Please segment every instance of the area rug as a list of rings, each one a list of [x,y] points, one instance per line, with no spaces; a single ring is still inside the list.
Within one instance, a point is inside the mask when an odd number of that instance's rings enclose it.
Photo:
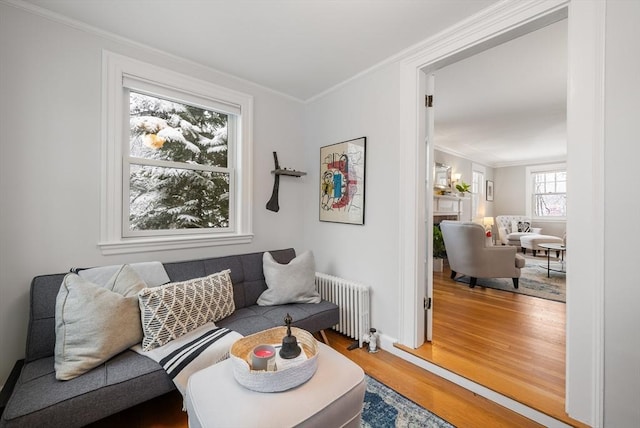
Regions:
[[[366,376],[366,389],[361,422],[361,426],[365,428],[418,427],[426,427],[430,428],[441,427],[453,428],[454,426],[445,421],[422,407],[369,376]]]
[[[546,257],[534,257],[530,255],[525,255],[526,263],[525,267],[521,269],[521,276],[519,282],[519,288],[515,290],[511,278],[478,278],[476,287],[483,287],[501,290],[561,302],[566,302],[566,274],[558,272],[551,271],[549,277],[547,275],[547,261]],[[464,284],[469,284],[470,278],[467,276],[458,276],[455,281]],[[551,260],[552,268],[559,263],[553,257]]]

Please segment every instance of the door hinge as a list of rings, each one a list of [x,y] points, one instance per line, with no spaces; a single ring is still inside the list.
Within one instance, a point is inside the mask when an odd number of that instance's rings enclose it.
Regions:
[[[425,95],[425,106],[428,107],[433,107],[433,95]]]
[[[424,310],[428,310],[431,309],[431,305],[432,299],[429,297],[425,297],[424,300]]]

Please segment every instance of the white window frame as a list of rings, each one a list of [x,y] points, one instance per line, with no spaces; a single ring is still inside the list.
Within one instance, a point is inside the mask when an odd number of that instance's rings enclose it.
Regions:
[[[472,163],[472,191],[471,198],[472,202],[471,206],[471,215],[472,221],[483,221],[486,214],[485,196],[485,186],[486,168],[482,165]],[[475,180],[478,178],[479,182]]]
[[[532,175],[535,173],[540,173],[562,171],[567,171],[566,163],[558,163],[554,164],[540,165],[526,167],[525,171],[526,177],[525,176],[526,188],[526,211],[532,220],[536,220],[537,222],[554,221],[566,221],[566,216],[536,216],[534,212],[533,195],[533,184]]]
[[[103,50],[103,76],[102,95],[103,99],[101,213],[101,226],[99,247],[103,254],[116,254],[246,243],[252,242],[252,133],[253,97],[245,94],[153,65]],[[128,211],[123,204],[128,204],[128,195],[123,191],[129,187],[123,181],[129,179],[127,162],[129,138],[129,89],[132,85],[143,88],[147,93],[153,94],[155,88],[160,88],[162,92],[155,95],[235,114],[235,134],[236,146],[230,149],[229,162],[233,162],[234,176],[230,179],[234,186],[230,199],[230,228],[207,231],[180,230],[160,235],[136,236],[124,230],[129,221],[123,217]],[[231,121],[228,126],[231,130]]]

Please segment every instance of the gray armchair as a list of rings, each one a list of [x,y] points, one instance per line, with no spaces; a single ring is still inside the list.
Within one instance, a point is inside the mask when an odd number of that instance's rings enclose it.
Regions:
[[[452,280],[459,273],[470,277],[470,288],[476,286],[477,278],[512,278],[514,287],[518,289],[518,282],[520,275],[520,269],[525,266],[525,260],[521,255],[516,254],[517,248],[512,246],[486,246],[485,228],[481,225],[473,222],[441,221],[440,226],[445,244],[447,256],[451,270]]]

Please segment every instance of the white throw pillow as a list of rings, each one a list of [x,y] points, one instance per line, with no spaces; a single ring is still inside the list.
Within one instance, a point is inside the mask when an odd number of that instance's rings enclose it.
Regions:
[[[257,304],[261,306],[270,306],[291,303],[319,303],[321,298],[315,287],[315,262],[312,252],[306,251],[301,254],[292,260],[287,264],[281,264],[274,260],[271,254],[268,252],[263,253],[263,271],[268,289],[264,291],[258,299]]]
[[[147,351],[163,345],[209,322],[215,322],[232,314],[235,310],[233,295],[233,288],[229,269],[205,277],[192,279],[187,281],[167,284],[159,287],[142,289],[138,294],[143,332],[142,349]]]
[[[162,263],[158,261],[151,262],[146,262],[130,263],[129,266],[144,280],[148,287],[155,287],[171,282]],[[120,269],[122,265],[109,265],[85,269],[81,269],[77,272],[79,276],[89,281],[99,285],[105,284],[114,274],[114,273]]]
[[[142,333],[137,295],[138,291],[146,287],[145,283],[134,270],[124,264],[111,278],[104,287],[88,281],[74,273],[66,274],[56,299],[55,321],[56,337],[54,356],[56,376],[57,380],[70,380],[98,366],[117,354],[141,341]]]

